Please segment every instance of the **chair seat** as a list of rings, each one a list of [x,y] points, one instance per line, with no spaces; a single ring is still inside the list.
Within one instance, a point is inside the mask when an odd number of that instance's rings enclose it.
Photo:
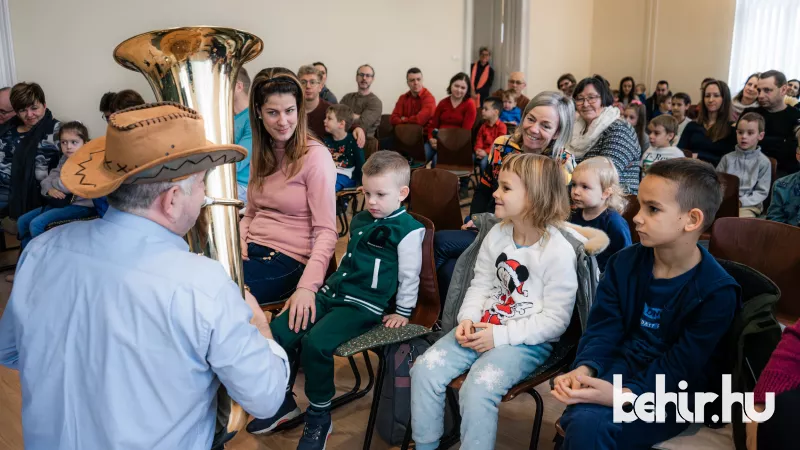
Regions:
[[[560,345],[556,344],[551,354],[548,359],[526,378],[511,388],[503,397],[502,402],[510,401],[521,393],[526,391],[535,386],[545,382],[561,371],[564,368],[569,365],[572,360],[569,354],[574,353],[577,344]],[[457,390],[461,388],[469,372],[466,372],[452,381],[448,386],[449,387]]]
[[[470,176],[474,173],[473,172],[468,170],[448,170],[449,172],[454,174],[455,175],[459,178],[465,178]]]
[[[431,329],[420,325],[410,324],[400,328],[388,328],[380,324],[369,331],[339,346],[335,351],[335,355],[341,357],[347,357],[363,351],[383,346],[406,341],[415,338],[423,336],[431,332]]]
[[[271,303],[260,305],[259,305],[262,311],[265,312],[279,312],[284,306],[286,302],[285,301],[281,301],[279,302]]]
[[[358,195],[359,191],[357,187],[354,187],[350,188],[345,188],[341,190],[336,193],[337,197],[341,197],[354,196]]]

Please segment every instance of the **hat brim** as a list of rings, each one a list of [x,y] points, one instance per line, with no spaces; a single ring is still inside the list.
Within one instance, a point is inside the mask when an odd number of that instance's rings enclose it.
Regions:
[[[218,145],[208,140],[206,146],[190,149],[164,156],[144,165],[130,168],[116,164],[112,167],[105,163],[106,137],[102,136],[94,139],[83,146],[64,162],[61,172],[61,179],[66,188],[75,195],[85,198],[97,198],[107,195],[126,183],[137,184],[174,180],[221,165],[241,161],[247,156],[247,150],[243,147],[234,144]]]

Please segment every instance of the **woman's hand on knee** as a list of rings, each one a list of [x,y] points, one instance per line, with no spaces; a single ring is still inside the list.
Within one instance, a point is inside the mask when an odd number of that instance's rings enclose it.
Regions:
[[[308,329],[309,320],[312,325],[316,319],[316,314],[315,293],[305,288],[298,288],[286,303],[281,313],[288,309],[289,313],[288,324],[289,328],[297,332]]]
[[[241,248],[242,258],[245,262],[249,260],[248,253],[248,246],[245,240],[241,238],[240,244],[241,242]]]

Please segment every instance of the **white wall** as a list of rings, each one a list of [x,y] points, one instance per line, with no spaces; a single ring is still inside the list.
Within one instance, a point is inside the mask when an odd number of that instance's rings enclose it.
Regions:
[[[589,75],[592,45],[593,12],[594,0],[530,0],[530,10],[527,81],[526,96],[531,97],[542,91],[557,91],[556,81],[561,74],[571,72],[579,79]]]
[[[371,63],[377,74],[372,90],[383,100],[384,112],[391,112],[397,97],[407,90],[404,74],[409,67],[418,66],[424,72],[426,86],[438,100],[446,95],[445,88],[451,76],[462,70],[464,50],[464,0],[402,0],[297,0],[285,2],[262,0],[138,0],[125,2],[116,0],[10,0],[10,8],[18,81],[38,81],[45,91],[49,107],[60,120],[80,120],[87,124],[93,136],[105,133],[105,127],[97,107],[102,93],[129,88],[135,89],[151,102],[153,95],[143,76],[118,66],[112,59],[112,52],[117,44],[139,33],[177,26],[214,25],[238,28],[255,34],[265,41],[262,55],[245,66],[251,75],[268,66],[284,66],[296,71],[300,65],[322,59],[329,68],[328,87],[339,97],[356,90],[355,75],[358,64]]]

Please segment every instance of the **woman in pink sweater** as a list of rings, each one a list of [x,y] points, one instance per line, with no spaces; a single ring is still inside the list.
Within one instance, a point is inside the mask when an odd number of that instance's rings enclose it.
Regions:
[[[248,202],[244,218],[240,222],[241,245],[243,254],[245,283],[261,304],[274,303],[289,298],[290,315],[305,327],[310,319],[313,323],[315,293],[322,284],[338,238],[335,221],[335,187],[336,170],[329,151],[324,145],[309,135],[303,99],[303,91],[296,76],[286,68],[268,68],[258,73],[253,81],[249,107],[253,136],[250,178],[248,186]]]

